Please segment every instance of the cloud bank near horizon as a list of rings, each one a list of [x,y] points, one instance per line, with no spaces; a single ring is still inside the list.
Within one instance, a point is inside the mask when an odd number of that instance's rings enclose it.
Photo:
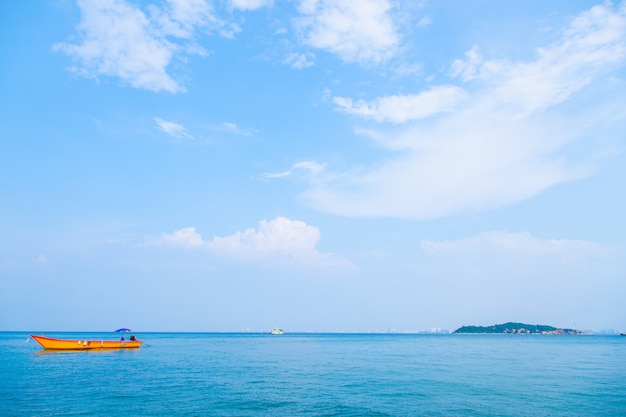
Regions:
[[[489,231],[472,237],[448,241],[442,241],[422,240],[420,244],[422,250],[429,255],[442,256],[474,255],[483,252],[506,254],[523,257],[538,256],[552,256],[570,259],[585,256],[609,255],[610,249],[593,242],[581,240],[553,239],[545,239],[534,236],[527,232],[514,233],[502,231]]]

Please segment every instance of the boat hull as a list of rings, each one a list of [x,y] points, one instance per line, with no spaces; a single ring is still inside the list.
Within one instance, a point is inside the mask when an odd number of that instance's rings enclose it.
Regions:
[[[142,343],[141,341],[129,341],[91,340],[70,340],[51,338],[41,336],[31,335],[29,336],[46,350],[93,350],[116,349],[136,349],[140,347]]]

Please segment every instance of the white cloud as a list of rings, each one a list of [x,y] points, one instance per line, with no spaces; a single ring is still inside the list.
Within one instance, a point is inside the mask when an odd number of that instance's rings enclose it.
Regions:
[[[250,136],[254,134],[258,133],[258,130],[251,128],[246,129],[239,127],[236,123],[228,122],[224,122],[218,127],[214,128],[214,130],[231,133],[233,134],[245,136]]]
[[[490,209],[532,197],[554,185],[583,177],[592,172],[595,155],[602,154],[597,138],[605,127],[614,124],[623,113],[622,103],[626,87],[623,81],[610,75],[624,66],[626,46],[626,5],[614,11],[610,5],[596,7],[578,17],[555,43],[540,49],[534,61],[513,63],[502,60],[487,61],[482,58],[476,48],[469,52],[466,60],[453,63],[454,74],[468,81],[467,98],[459,90],[436,87],[428,92],[412,96],[384,97],[369,103],[340,99],[335,101],[341,110],[382,121],[414,121],[399,129],[388,130],[360,129],[390,154],[373,168],[333,174],[326,170],[319,173],[302,197],[312,206],[324,211],[347,216],[396,217],[424,219],[440,217],[459,211]],[[431,109],[424,105],[428,93],[437,98],[442,91],[447,92],[447,100],[433,100]],[[587,150],[576,155],[568,153],[568,146],[574,144]],[[576,97],[586,86],[584,99]]]
[[[273,5],[274,1],[272,0],[228,0],[229,7],[242,10],[255,10],[264,7],[269,7]]]
[[[151,243],[156,244],[160,244],[167,246],[189,248],[196,248],[203,247],[205,244],[201,236],[194,227],[188,227],[176,231],[171,234],[162,233],[161,238]]]
[[[300,161],[302,162],[298,162],[293,165],[293,169],[302,170],[314,173],[318,173],[324,170],[326,165],[327,164],[322,164],[318,163],[315,161]]]
[[[389,13],[391,6],[387,0],[362,0],[357,2],[350,0],[301,0],[298,9],[302,15],[297,21],[298,27],[303,35],[304,42],[310,46],[328,51],[349,62],[372,63],[378,63],[386,61],[396,53],[399,41],[399,36],[395,29]]]
[[[292,175],[292,171],[290,170],[286,170],[288,171],[284,171],[272,173],[264,173],[259,176],[262,178],[268,179],[281,178],[288,177]]]
[[[320,238],[320,233],[318,229],[303,222],[282,217],[278,217],[271,221],[265,220],[260,221],[258,231],[252,228],[223,237],[215,237],[210,240],[203,240],[200,234],[192,227],[181,229],[171,234],[163,233],[160,238],[146,241],[147,245],[203,249],[217,256],[238,260],[263,262],[269,260],[279,261],[283,266],[285,261],[301,266],[312,267],[331,267],[352,268],[351,262],[339,258],[329,253],[319,253],[315,248]]]
[[[315,55],[312,53],[299,54],[295,53],[289,53],[286,57],[284,62],[293,68],[298,69],[302,69],[308,67],[313,66],[315,61]]]
[[[438,86],[422,93],[411,95],[401,95],[381,97],[369,103],[363,100],[355,102],[349,98],[335,97],[334,101],[340,111],[373,119],[380,122],[387,121],[394,123],[404,123],[408,121],[423,119],[444,112],[449,112],[455,108],[468,97],[467,93],[461,88],[454,86]]]
[[[491,81],[493,98],[502,104],[510,106],[518,112],[517,116],[521,117],[562,102],[601,75],[623,61],[626,56],[626,44],[624,39],[626,32],[626,6],[622,6],[622,10],[614,12],[607,6],[595,6],[589,11],[578,16],[564,33],[562,39],[549,47],[539,49],[537,60],[530,62],[515,63],[504,60],[484,60],[476,46],[466,54],[467,60],[456,60],[452,66],[453,74],[460,76],[464,81],[477,79]]]
[[[174,122],[166,121],[162,119],[154,117],[154,121],[158,124],[159,129],[171,136],[177,138],[187,138],[192,139],[192,136],[188,132],[186,128],[179,124]]]
[[[54,50],[62,51],[75,59],[79,65],[70,69],[83,76],[96,78],[106,76],[118,77],[136,88],[154,91],[167,91],[173,93],[184,91],[184,87],[168,73],[167,68],[176,54],[205,54],[204,50],[193,41],[194,34],[198,29],[221,28],[225,25],[214,17],[208,3],[204,0],[169,0],[162,9],[151,4],[148,15],[138,7],[123,0],[97,1],[79,0],[78,4],[81,10],[81,21],[78,27],[78,43],[67,42],[54,45]]]
[[[208,242],[208,246],[212,251],[237,256],[241,256],[249,258],[262,257],[277,255],[296,255],[316,252],[314,248],[320,237],[319,230],[301,221],[294,221],[283,217],[279,217],[271,221],[263,220],[259,223],[259,230],[249,229],[243,232],[238,232],[232,235],[224,237],[215,237],[212,241]]]
[[[294,175],[294,173],[298,172],[311,175],[315,175],[320,173],[324,170],[326,165],[318,163],[314,161],[302,161],[294,164],[292,166],[289,170],[276,173],[266,173],[259,175],[263,178],[267,179],[288,177]]]
[[[473,255],[484,252],[525,256],[561,256],[571,258],[587,255],[596,255],[607,250],[597,243],[581,240],[547,239],[535,237],[526,232],[514,233],[499,231],[490,231],[468,238],[450,241],[435,241],[425,240],[421,241],[421,247],[424,252],[434,255]]]
[[[158,29],[161,34],[186,39],[192,38],[197,29],[215,26],[221,26],[221,23],[213,14],[212,8],[206,0],[167,0],[166,7],[160,8],[153,5],[149,6],[152,28]]]

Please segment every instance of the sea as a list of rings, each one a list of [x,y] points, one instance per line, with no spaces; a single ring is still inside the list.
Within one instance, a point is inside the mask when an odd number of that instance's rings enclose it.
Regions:
[[[138,350],[63,352],[45,352],[24,332],[0,332],[0,416],[457,416],[626,416],[626,337],[610,335],[319,334],[203,333],[135,333],[145,344]],[[113,333],[46,333],[46,336],[79,339],[110,339],[116,337]]]

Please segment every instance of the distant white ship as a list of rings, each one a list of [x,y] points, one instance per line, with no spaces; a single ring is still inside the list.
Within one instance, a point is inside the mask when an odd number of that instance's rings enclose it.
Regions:
[[[270,334],[275,335],[279,335],[284,333],[282,329],[276,328],[275,328],[270,331]]]

